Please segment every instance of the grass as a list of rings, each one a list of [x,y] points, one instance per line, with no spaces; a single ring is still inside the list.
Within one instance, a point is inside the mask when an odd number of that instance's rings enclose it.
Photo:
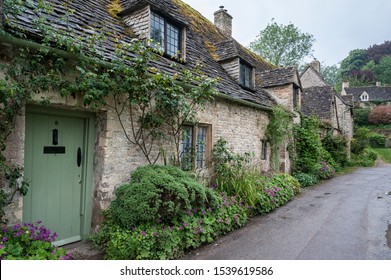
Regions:
[[[385,161],[389,163],[391,163],[391,148],[379,148],[375,149],[375,150],[381,158]]]

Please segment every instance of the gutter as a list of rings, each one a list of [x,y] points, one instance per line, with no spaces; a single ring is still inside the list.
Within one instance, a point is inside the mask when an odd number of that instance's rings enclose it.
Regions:
[[[113,67],[113,64],[109,62],[105,62],[101,60],[95,60],[89,57],[83,55],[79,55],[75,54],[62,50],[57,49],[52,47],[44,46],[38,43],[17,38],[10,35],[5,34],[0,31],[0,43],[5,43],[20,47],[26,47],[38,50],[43,50],[52,53],[56,54],[62,57],[75,60],[79,60],[84,59],[91,62],[91,63],[98,64],[105,67]],[[216,96],[227,100],[247,106],[266,111],[271,112],[274,110],[270,107],[241,99],[235,98],[226,94],[220,93]],[[179,81],[174,81],[185,88],[192,88],[197,86],[189,85]]]

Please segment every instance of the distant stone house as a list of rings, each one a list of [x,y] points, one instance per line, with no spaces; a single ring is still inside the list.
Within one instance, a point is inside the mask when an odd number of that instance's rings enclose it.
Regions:
[[[215,14],[215,25],[198,12],[179,0],[120,0],[122,10],[116,17],[110,13],[107,0],[85,1],[52,1],[46,1],[54,6],[53,11],[48,18],[50,24],[76,38],[107,31],[107,38],[104,44],[97,46],[103,59],[111,60],[114,43],[129,44],[133,38],[155,40],[151,47],[160,47],[163,53],[154,66],[174,75],[175,71],[171,65],[175,56],[180,55],[180,66],[192,70],[200,63],[204,65],[203,71],[209,76],[219,80],[216,88],[220,94],[198,114],[199,123],[185,128],[188,135],[182,144],[200,152],[201,163],[198,167],[208,167],[207,163],[211,156],[213,144],[221,137],[226,138],[232,151],[239,153],[252,152],[259,169],[264,172],[270,171],[270,150],[265,133],[273,106],[279,103],[285,106],[287,110],[297,115],[301,98],[301,86],[297,72],[294,68],[278,69],[242,46],[232,38],[232,18],[222,6]],[[140,151],[125,139],[118,119],[111,108],[103,108],[97,111],[84,108],[80,96],[62,98],[57,92],[43,93],[51,98],[50,106],[42,107],[32,104],[27,105],[22,116],[18,119],[13,133],[9,138],[6,153],[13,163],[24,167],[26,177],[30,182],[28,196],[18,197],[6,212],[10,222],[43,220],[48,227],[56,230],[60,234],[58,245],[70,243],[83,239],[101,223],[101,210],[107,208],[114,197],[116,187],[129,180],[131,171],[147,163]],[[38,48],[41,35],[32,24],[37,18],[35,8],[38,1],[26,1],[20,15],[14,17],[5,13],[1,4],[0,59],[7,60],[18,47],[25,45],[25,39],[21,39],[16,35],[22,33],[27,37],[31,48]],[[290,158],[286,148],[281,154],[281,172],[290,172]],[[61,154],[51,153],[53,130],[57,130]],[[61,20],[67,9],[74,10],[67,22]],[[197,145],[203,145],[202,149],[197,149]]]
[[[349,143],[353,136],[353,112],[352,110],[354,106],[353,99],[353,95],[344,93],[339,94],[324,80],[320,72],[320,62],[314,59],[304,70],[301,75],[301,80],[303,88],[302,101],[302,106],[301,108],[304,115],[308,116],[313,115],[318,117],[326,126],[325,132],[331,127],[334,135],[339,134],[343,135]]]
[[[342,94],[352,95],[357,106],[361,108],[370,107],[376,106],[382,104],[384,105],[391,104],[391,86],[382,86],[380,82],[376,82],[376,86],[350,87],[350,82],[344,82],[342,88]]]

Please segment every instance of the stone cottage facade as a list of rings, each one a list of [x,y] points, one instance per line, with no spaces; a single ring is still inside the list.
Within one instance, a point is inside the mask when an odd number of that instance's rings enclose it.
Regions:
[[[334,135],[339,134],[343,135],[349,143],[353,136],[353,114],[352,110],[354,105],[353,100],[353,95],[344,93],[339,95],[332,86],[328,85],[321,75],[320,70],[321,65],[319,61],[315,60],[307,66],[301,75],[301,80],[303,88],[302,101],[302,112],[307,116],[313,115],[318,116],[323,123],[328,127],[331,127]]]
[[[76,38],[86,38],[101,31],[109,31],[105,42],[97,47],[103,59],[111,60],[114,43],[129,44],[133,38],[152,39],[151,47],[158,48],[163,52],[154,66],[171,74],[176,74],[171,65],[174,61],[184,68],[192,70],[199,64],[204,65],[203,71],[210,77],[218,79],[217,89],[220,94],[198,114],[198,124],[185,128],[193,136],[186,144],[196,148],[197,143],[204,143],[203,158],[206,163],[210,158],[213,145],[221,136],[227,140],[232,151],[239,153],[254,152],[254,160],[259,169],[264,172],[270,171],[270,149],[265,134],[272,108],[278,103],[297,116],[301,98],[301,86],[296,68],[278,69],[242,46],[232,37],[232,18],[222,6],[215,14],[215,25],[209,21],[194,9],[179,0],[120,0],[121,12],[115,15],[110,12],[110,0],[84,1],[46,1],[53,5],[53,11],[48,17],[48,23]],[[116,187],[130,180],[131,171],[147,163],[141,152],[129,143],[124,135],[116,114],[109,108],[94,110],[83,107],[82,96],[61,97],[58,92],[50,91],[41,94],[51,98],[50,105],[43,107],[33,103],[25,105],[24,112],[17,120],[14,131],[10,136],[5,154],[13,164],[24,167],[25,176],[30,182],[29,194],[24,197],[15,197],[13,204],[6,210],[10,223],[25,221],[43,220],[47,226],[57,230],[60,235],[58,245],[70,243],[83,239],[98,226],[102,219],[101,211],[107,208],[114,197]],[[3,19],[0,32],[0,58],[6,62],[14,52],[28,40],[30,48],[40,48],[41,35],[32,24],[37,17],[35,1],[27,2],[18,16],[3,13],[5,9],[2,2],[0,13]],[[290,161],[287,149],[283,149],[281,156],[281,172],[290,172]],[[73,10],[66,23],[62,19],[67,9]],[[28,39],[17,37],[22,32]],[[6,187],[3,179],[1,187]],[[208,164],[201,164],[204,169]]]

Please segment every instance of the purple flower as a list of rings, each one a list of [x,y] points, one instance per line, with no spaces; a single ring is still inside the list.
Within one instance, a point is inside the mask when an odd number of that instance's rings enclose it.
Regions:
[[[8,240],[7,236],[6,238],[5,236],[2,240],[3,243],[7,242]]]
[[[147,235],[146,232],[142,231],[141,234],[142,235],[145,237]]]

